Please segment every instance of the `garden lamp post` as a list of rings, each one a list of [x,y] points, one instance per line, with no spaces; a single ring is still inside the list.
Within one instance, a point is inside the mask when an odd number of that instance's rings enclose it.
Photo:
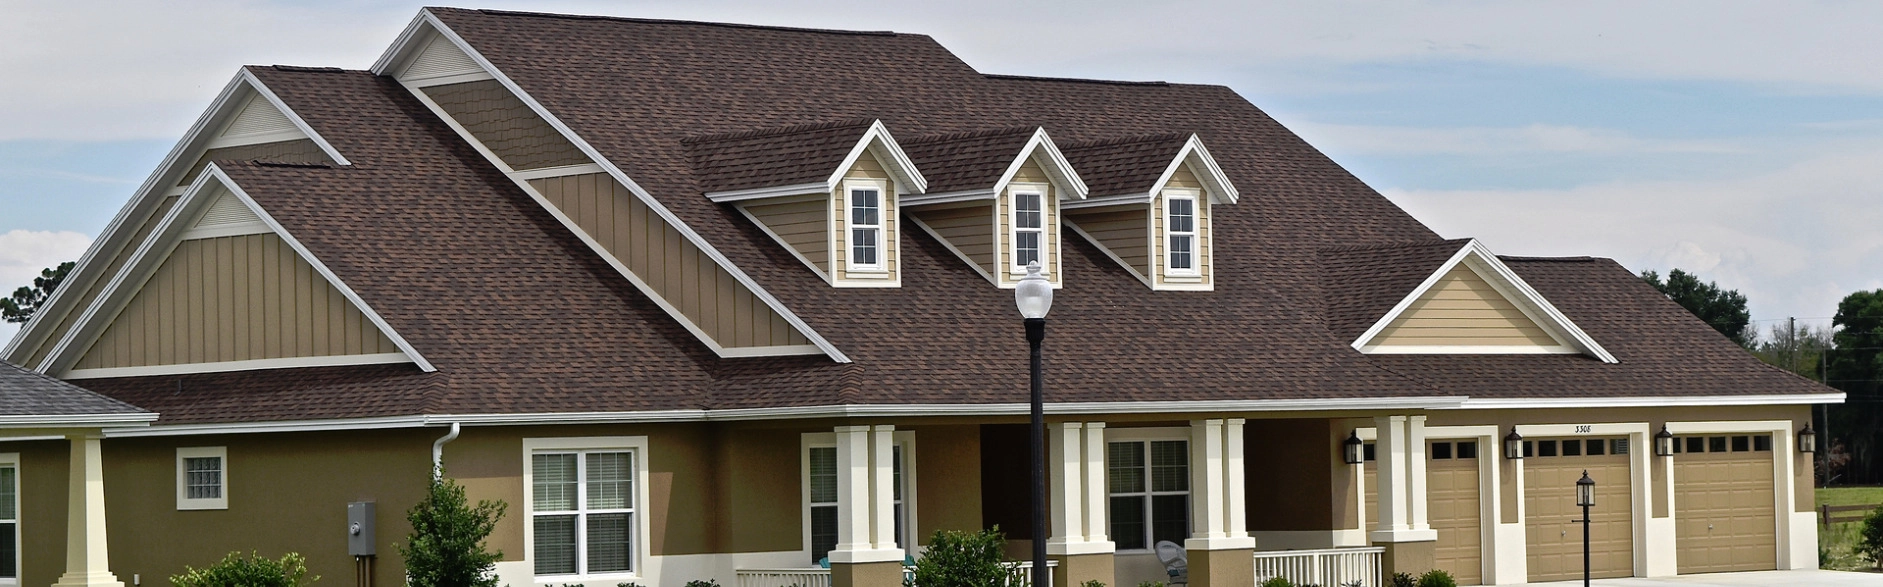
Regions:
[[[1591,559],[1590,550],[1590,509],[1594,504],[1595,483],[1585,470],[1581,478],[1576,482],[1577,498],[1577,505],[1582,508],[1583,515],[1580,521],[1584,526],[1583,548],[1584,570],[1584,586],[1589,587],[1591,579],[1590,564]]]
[[[1016,305],[1024,320],[1026,338],[1030,347],[1030,385],[1031,419],[1029,431],[1031,454],[1031,480],[1032,548],[1033,552],[1032,585],[1036,587],[1049,587],[1046,542],[1047,517],[1046,512],[1047,485],[1045,473],[1045,430],[1043,414],[1043,383],[1041,349],[1045,333],[1045,318],[1052,304],[1053,290],[1051,283],[1042,275],[1039,261],[1028,263],[1026,276],[1020,280],[1015,289]]]

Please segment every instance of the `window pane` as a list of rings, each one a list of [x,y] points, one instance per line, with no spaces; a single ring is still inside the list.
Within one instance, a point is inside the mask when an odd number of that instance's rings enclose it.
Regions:
[[[1169,267],[1175,269],[1193,269],[1192,256],[1192,237],[1188,235],[1171,235],[1169,249],[1170,254]]]
[[[1583,443],[1578,440],[1566,440],[1561,442],[1562,456],[1580,456],[1582,452]]]
[[[1440,442],[1431,444],[1431,458],[1437,460],[1452,459],[1452,444]]]
[[[1750,451],[1750,438],[1747,436],[1734,436],[1732,439],[1732,452],[1745,452]]]
[[[810,448],[809,454],[810,466],[810,502],[815,503],[835,503],[837,499],[837,478],[836,449],[832,447]]]
[[[1151,443],[1152,463],[1152,490],[1157,492],[1178,491],[1188,491],[1188,466],[1187,443],[1183,441],[1155,441]]]
[[[852,224],[858,225],[873,226],[880,224],[879,213],[879,193],[875,190],[855,190],[851,192],[852,198]]]
[[[17,527],[15,522],[0,522],[0,578],[13,579],[18,579],[18,571],[16,564],[18,557],[18,550],[16,538]]]
[[[1042,236],[1040,232],[1019,232],[1015,234],[1016,246],[1015,265],[1025,266],[1032,262],[1040,260],[1040,241]]]
[[[1171,541],[1181,546],[1189,535],[1189,511],[1187,495],[1152,496],[1152,537],[1153,545],[1160,541]]]
[[[1763,452],[1772,450],[1771,441],[1771,437],[1768,435],[1762,435],[1753,437],[1754,450]]]
[[[534,547],[535,573],[541,575],[576,574],[576,517],[572,514],[558,516],[535,516],[534,521]]]
[[[1150,548],[1146,541],[1146,517],[1145,500],[1144,496],[1116,496],[1110,498],[1111,538],[1116,542],[1116,548],[1122,550],[1138,550]]]
[[[811,508],[811,563],[815,564],[827,556],[837,543],[838,535],[838,507],[834,506],[815,506]]]
[[[1131,493],[1144,491],[1145,484],[1143,442],[1115,442],[1108,445],[1108,481],[1110,493]]]
[[[1726,437],[1708,437],[1708,452],[1727,452],[1727,441]]]
[[[587,455],[587,508],[592,509],[623,509],[632,507],[631,481],[633,464],[631,453],[594,453]]]
[[[539,454],[533,456],[533,504],[535,511],[572,511],[576,509],[577,483],[577,454]]]
[[[1686,444],[1685,452],[1690,453],[1705,453],[1705,439],[1701,437],[1689,437],[1685,438]]]
[[[1557,456],[1557,442],[1552,440],[1537,441],[1537,456],[1544,457],[1553,457]]]
[[[1624,438],[1612,440],[1612,449],[1611,454],[1620,455],[1624,455],[1629,453],[1629,440]]]
[[[1591,439],[1586,441],[1586,454],[1593,456],[1604,455],[1606,446],[1606,440]]]
[[[1015,228],[1041,228],[1043,223],[1043,216],[1041,210],[1042,197],[1038,194],[1017,194],[1015,198]]]
[[[590,514],[587,518],[587,573],[626,571],[630,570],[630,538],[631,514],[619,513],[617,514]]]
[[[0,521],[12,521],[17,520],[17,476],[16,469],[11,467],[0,467]]]
[[[1195,231],[1194,216],[1194,201],[1189,199],[1180,199],[1174,198],[1169,201],[1169,214],[1167,231],[1186,233]]]
[[[863,265],[873,265],[878,263],[876,242],[877,236],[877,228],[858,228],[852,230],[852,263]]]
[[[1475,442],[1466,441],[1457,443],[1456,453],[1456,457],[1460,459],[1473,459],[1477,458],[1477,448]]]
[[[186,494],[188,499],[217,499],[222,497],[221,481],[222,477],[222,459],[218,457],[185,457],[186,483]]]

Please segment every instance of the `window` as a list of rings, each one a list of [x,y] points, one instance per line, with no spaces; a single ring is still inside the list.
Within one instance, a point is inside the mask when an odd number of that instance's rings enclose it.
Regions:
[[[182,510],[227,509],[228,487],[228,467],[226,447],[177,448],[177,509]]]
[[[18,499],[18,458],[16,454],[0,455],[0,584],[18,585],[19,575],[18,571],[20,559],[18,517],[19,506]]]
[[[810,549],[809,564],[821,564],[838,543],[838,480],[837,451],[833,434],[808,434],[805,452],[807,490],[806,495],[808,542]],[[912,524],[913,492],[910,488],[912,465],[907,462],[907,454],[914,449],[912,432],[896,432],[891,455],[892,477],[892,499],[894,522],[893,536],[899,547],[909,549],[909,529]]]
[[[1038,192],[1014,191],[1011,223],[1012,227],[1013,249],[1012,253],[1013,269],[1016,273],[1023,273],[1030,262],[1040,262],[1044,272],[1046,263],[1043,255],[1045,239],[1044,220],[1044,196],[1042,190]]]
[[[645,489],[640,481],[644,474],[645,437],[525,439],[528,529],[526,555],[537,577],[629,577],[638,570],[637,561],[643,549],[640,539],[645,521],[641,519],[639,505],[645,498]]]
[[[1166,273],[1172,275],[1193,276],[1199,273],[1197,265],[1197,194],[1186,192],[1166,192],[1165,205]]]
[[[825,558],[838,541],[838,501],[836,453],[836,447],[814,447],[809,449],[810,514],[811,554],[811,563],[816,564]]]
[[[1161,540],[1181,544],[1189,535],[1189,458],[1186,441],[1178,440],[1108,442],[1107,460],[1111,535],[1119,550],[1148,550]]]
[[[1456,454],[1458,459],[1473,459],[1477,458],[1477,447],[1475,442],[1471,441],[1457,442]]]
[[[849,271],[884,271],[884,231],[883,188],[872,185],[867,187],[852,187],[848,189]]]

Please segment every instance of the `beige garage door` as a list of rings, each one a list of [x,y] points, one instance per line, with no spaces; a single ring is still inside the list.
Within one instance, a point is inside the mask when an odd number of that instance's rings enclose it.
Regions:
[[[1435,547],[1437,567],[1451,573],[1460,585],[1477,585],[1482,583],[1482,539],[1479,456],[1477,443],[1470,441],[1431,441],[1427,466],[1428,517],[1430,526],[1437,531],[1438,539]]]
[[[1628,440],[1621,438],[1526,439],[1524,469],[1529,582],[1579,579],[1583,572],[1583,525],[1578,522],[1582,510],[1577,506],[1575,484],[1585,470],[1597,484],[1596,504],[1591,513],[1591,576],[1598,578],[1633,576],[1633,531]]]
[[[1678,570],[1681,574],[1738,571],[1771,570],[1776,568],[1776,537],[1774,467],[1770,435],[1731,435],[1677,438],[1680,451],[1675,457],[1675,496]]]

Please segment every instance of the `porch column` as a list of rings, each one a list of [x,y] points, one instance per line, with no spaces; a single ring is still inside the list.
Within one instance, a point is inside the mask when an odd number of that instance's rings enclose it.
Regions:
[[[97,432],[68,435],[70,445],[68,498],[67,571],[54,583],[54,587],[125,587],[108,569],[107,530],[101,455],[101,434]]]
[[[1210,419],[1191,421],[1190,463],[1193,536],[1185,541],[1191,587],[1243,587],[1254,584],[1252,556],[1256,541],[1247,534],[1242,445],[1244,419]]]
[[[1060,565],[1052,572],[1054,587],[1075,587],[1093,579],[1108,584],[1114,583],[1112,554],[1116,546],[1107,539],[1104,422],[1064,422],[1049,425],[1049,458],[1051,534],[1047,546],[1049,557]]]
[[[1382,563],[1385,573],[1402,572],[1419,573],[1432,568],[1436,562],[1436,531],[1430,529],[1426,514],[1426,500],[1424,416],[1384,416],[1376,418],[1376,454],[1378,474],[1377,506],[1381,515],[1377,527],[1369,536],[1374,544],[1385,547]]]
[[[838,542],[829,554],[833,587],[895,587],[901,585],[901,564],[904,552],[894,543],[893,484],[893,426],[840,426],[835,428],[838,478]]]

